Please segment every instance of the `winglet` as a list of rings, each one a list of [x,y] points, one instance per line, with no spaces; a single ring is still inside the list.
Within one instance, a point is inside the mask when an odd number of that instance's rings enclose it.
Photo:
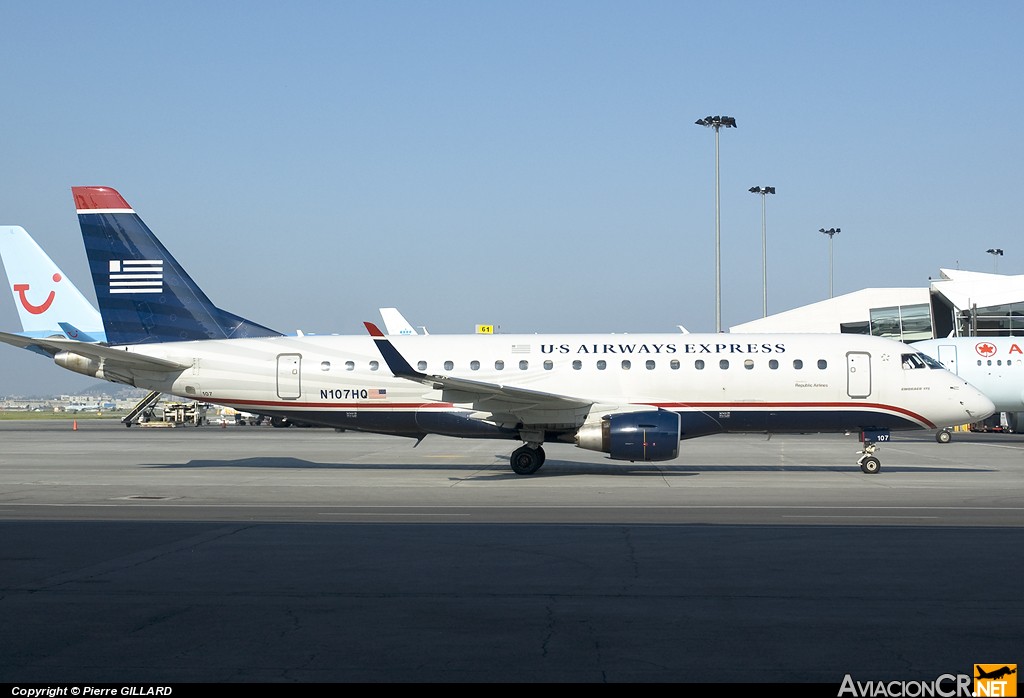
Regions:
[[[64,322],[59,322],[58,325],[64,332],[67,338],[87,343],[98,343],[100,340],[85,332],[80,330],[72,324]]]
[[[389,368],[395,376],[419,381],[425,379],[426,375],[413,369],[406,359],[402,356],[387,337],[375,324],[368,322],[363,322]]]

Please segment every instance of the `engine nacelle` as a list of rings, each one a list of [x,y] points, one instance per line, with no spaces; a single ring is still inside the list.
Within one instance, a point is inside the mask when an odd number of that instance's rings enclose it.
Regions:
[[[600,424],[588,424],[577,430],[576,445],[581,448],[608,453],[611,459],[635,461],[659,461],[675,459],[678,455],[681,431],[681,419],[679,413],[663,410],[605,415]]]
[[[108,368],[95,359],[68,351],[60,351],[54,357],[54,363],[68,370],[88,376],[119,383],[134,385],[134,380],[130,373],[123,373]]]
[[[101,367],[99,362],[92,358],[66,351],[61,351],[54,356],[54,362],[59,366],[68,370],[88,376],[93,377],[97,377]]]

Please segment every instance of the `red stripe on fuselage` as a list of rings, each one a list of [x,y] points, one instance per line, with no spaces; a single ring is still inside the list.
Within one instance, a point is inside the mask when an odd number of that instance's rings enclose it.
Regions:
[[[862,408],[873,410],[899,413],[923,424],[930,428],[935,428],[934,424],[922,416],[905,408],[877,403],[839,402],[750,402],[728,403],[631,403],[635,404],[648,404],[652,406],[665,409],[686,408],[705,410],[726,410],[777,409],[790,408],[803,409],[840,408],[845,411]]]
[[[238,400],[227,398],[217,398],[210,401],[218,403],[228,403],[232,405],[243,405],[265,407],[296,407],[318,409],[406,409],[410,408],[417,409],[451,409],[455,405],[451,403],[391,403],[383,400],[375,401],[344,403],[303,402],[287,401]]]
[[[831,402],[749,402],[729,403],[725,402],[707,403],[655,403],[631,403],[638,406],[647,405],[653,408],[699,410],[735,410],[760,411],[766,409],[838,409],[842,411],[862,410],[873,410],[901,414],[929,428],[935,428],[934,424],[920,415],[904,408],[877,403]],[[455,409],[454,403],[393,403],[385,401],[372,401],[343,403],[245,400],[235,400],[227,398],[216,398],[215,402],[223,404],[276,408],[299,408],[333,410],[352,410],[445,409]]]

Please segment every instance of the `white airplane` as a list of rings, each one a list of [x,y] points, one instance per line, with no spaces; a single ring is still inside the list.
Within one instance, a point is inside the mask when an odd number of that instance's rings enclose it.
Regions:
[[[999,337],[955,337],[914,342],[914,348],[940,362],[945,368],[968,382],[992,400],[997,412],[1024,412],[1024,338],[1003,336]],[[944,442],[949,440],[949,433],[938,432],[937,438]]]
[[[989,398],[904,344],[878,337],[847,335],[737,335],[711,334],[386,336],[369,323],[370,336],[286,336],[215,307],[115,189],[105,187],[72,188],[109,346],[0,334],[0,340],[19,346],[32,342],[52,355],[59,366],[87,375],[270,416],[335,427],[424,438],[428,434],[523,441],[510,458],[516,474],[533,474],[544,462],[543,442],[565,442],[627,461],[666,461],[677,457],[683,439],[728,432],[864,432],[865,447],[858,462],[866,474],[881,469],[873,450],[894,430],[927,429],[981,419],[994,411]]]
[[[50,337],[56,335],[87,342],[106,341],[100,314],[27,232],[22,226],[0,226],[0,258],[6,271],[22,327],[22,335],[30,337]]]

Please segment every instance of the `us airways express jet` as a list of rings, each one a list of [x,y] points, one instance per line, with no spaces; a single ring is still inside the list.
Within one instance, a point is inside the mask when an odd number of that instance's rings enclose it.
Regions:
[[[108,343],[101,345],[3,335],[0,339],[21,347],[31,342],[54,356],[55,363],[79,373],[280,418],[421,439],[428,434],[524,441],[510,456],[514,472],[533,474],[544,462],[543,442],[566,442],[627,461],[665,461],[677,457],[683,439],[728,432],[865,432],[867,442],[859,462],[865,473],[879,471],[874,442],[887,438],[889,430],[928,429],[980,419],[993,412],[993,403],[963,381],[905,345],[876,337],[843,335],[753,335],[699,334],[386,336],[369,323],[370,336],[286,336],[214,306],[116,190],[104,186],[72,188]]]

